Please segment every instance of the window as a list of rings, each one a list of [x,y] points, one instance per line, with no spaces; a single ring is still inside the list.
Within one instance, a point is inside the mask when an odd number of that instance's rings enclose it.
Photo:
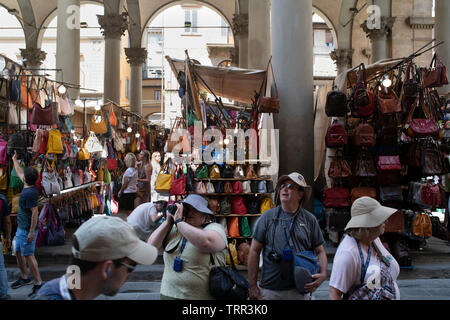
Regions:
[[[161,100],[161,90],[155,90],[154,95],[154,100],[159,101]]]
[[[196,9],[185,9],[185,32],[188,33],[197,33],[198,29],[197,30],[198,22],[198,10]]]
[[[221,18],[221,37],[224,38],[228,36],[228,28],[227,28],[228,26],[226,22],[225,22],[223,18]]]

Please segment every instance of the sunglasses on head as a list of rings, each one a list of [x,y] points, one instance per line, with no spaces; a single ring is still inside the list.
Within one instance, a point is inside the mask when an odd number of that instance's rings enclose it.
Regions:
[[[290,183],[286,184],[284,183],[280,185],[280,190],[286,187],[287,189],[291,190],[295,190],[304,191],[304,188],[303,187],[299,187],[296,185]]]

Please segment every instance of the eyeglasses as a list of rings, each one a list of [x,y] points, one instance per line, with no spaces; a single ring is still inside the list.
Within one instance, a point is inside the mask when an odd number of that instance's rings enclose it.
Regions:
[[[120,261],[120,265],[126,267],[128,272],[129,273],[133,272],[135,270],[136,266],[131,265],[121,262]]]
[[[280,190],[284,188],[285,187],[286,187],[290,190],[295,190],[304,191],[304,190],[301,186],[300,188],[295,186],[295,185],[290,183],[288,184],[281,184],[280,186]]]

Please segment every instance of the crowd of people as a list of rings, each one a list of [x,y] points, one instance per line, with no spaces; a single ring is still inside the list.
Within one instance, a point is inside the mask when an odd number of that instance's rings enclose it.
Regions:
[[[150,265],[156,260],[158,252],[163,254],[164,270],[161,282],[160,296],[162,300],[180,300],[213,299],[209,289],[209,276],[212,264],[225,266],[228,242],[225,228],[215,221],[214,213],[209,209],[207,199],[197,194],[190,194],[183,200],[168,206],[167,201],[153,189],[160,167],[161,154],[142,151],[136,156],[131,153],[127,154],[124,161],[127,168],[123,175],[120,191],[120,206],[126,213],[126,220],[120,217],[96,216],[81,225],[74,234],[72,240],[72,264],[81,269],[81,287],[72,287],[67,274],[43,284],[34,254],[38,225],[38,192],[35,185],[38,177],[37,171],[32,168],[21,169],[15,155],[13,161],[18,175],[24,182],[24,188],[20,196],[17,219],[18,224],[14,249],[21,275],[12,285],[12,289],[34,282],[30,299],[73,300],[93,299],[101,294],[112,295],[117,293],[137,264]],[[278,179],[275,191],[276,207],[263,213],[255,227],[248,257],[249,299],[314,300],[314,293],[327,278],[327,260],[322,232],[315,216],[303,207],[310,200],[312,189],[301,174],[293,172]],[[351,219],[346,226],[346,233],[337,250],[333,263],[329,285],[330,299],[400,299],[400,294],[396,281],[400,269],[397,262],[381,243],[379,237],[384,231],[384,222],[397,210],[383,206],[373,198],[361,197],[354,202],[351,208]],[[6,248],[11,246],[11,227],[7,199],[0,197],[0,223],[4,230]],[[8,284],[2,254],[0,254],[0,299],[8,299]],[[316,267],[314,273],[301,265],[304,259],[314,262]],[[262,275],[258,277],[261,254],[262,258]],[[33,278],[28,277],[27,265]]]

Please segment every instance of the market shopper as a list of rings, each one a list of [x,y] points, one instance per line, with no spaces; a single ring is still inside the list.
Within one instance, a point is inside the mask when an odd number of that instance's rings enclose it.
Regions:
[[[141,150],[138,156],[138,160],[139,160],[137,168],[138,172],[137,187],[137,193],[135,203],[135,208],[139,206],[140,204],[150,202],[150,194],[151,184],[150,186],[152,172],[152,168],[150,160],[151,155],[148,150]]]
[[[131,225],[135,229],[136,233],[141,240],[146,242],[150,236],[152,232],[157,228],[158,222],[164,217],[165,201],[158,201],[154,203],[150,202],[144,203],[135,208],[127,218],[127,223]]]
[[[185,299],[190,300],[208,300],[213,299],[209,292],[209,275],[211,267],[211,254],[216,265],[226,265],[226,248],[227,240],[225,232],[222,226],[214,221],[214,214],[208,207],[208,201],[200,195],[191,194],[181,203],[176,203],[176,210],[175,214],[170,213],[171,207],[167,211],[167,219],[151,235],[148,242],[164,252],[164,271],[161,283],[161,300]]]
[[[160,200],[159,198],[159,194],[155,189],[156,180],[161,168],[161,163],[160,165],[161,160],[161,156],[159,152],[153,152],[151,162],[152,171],[151,176],[151,201],[154,202]]]
[[[24,183],[24,187],[20,195],[17,216],[17,226],[15,247],[17,263],[21,273],[21,277],[12,284],[11,288],[16,289],[25,285],[31,284],[32,280],[28,277],[27,264],[34,279],[34,286],[29,296],[33,295],[41,288],[42,284],[37,261],[34,256],[35,250],[35,246],[38,233],[39,224],[38,219],[39,214],[38,209],[38,205],[39,191],[35,185],[38,178],[38,173],[36,169],[29,167],[22,169],[18,161],[16,151],[12,158],[17,175]]]
[[[10,300],[11,298],[8,294],[8,286],[7,275],[5,266],[4,262],[3,249],[9,249],[11,246],[11,229],[10,212],[8,204],[6,197],[2,194],[0,194],[0,235],[3,229],[3,235],[4,243],[0,243],[0,300]]]
[[[288,175],[284,175],[279,178],[276,188],[276,194],[282,204],[265,212],[259,219],[254,232],[249,255],[248,270],[248,278],[250,287],[249,294],[251,299],[290,300],[298,299],[303,300],[311,299],[313,293],[322,283],[326,278],[327,257],[323,246],[324,240],[318,222],[313,214],[302,208],[303,203],[307,202],[311,195],[311,189],[301,174],[294,172]],[[320,264],[320,272],[312,275],[313,281],[305,283],[303,288],[298,288],[297,282],[294,275],[293,261],[283,254],[289,250],[291,255],[306,250],[314,252],[317,256]],[[257,284],[259,261],[261,250],[263,250],[263,270],[261,284]]]
[[[135,155],[132,153],[128,153],[125,157],[124,162],[127,168],[122,178],[122,186],[118,194],[120,201],[121,210],[122,209],[127,211],[128,216],[134,208],[134,203],[136,196],[137,190],[137,186],[138,172],[136,168],[136,164],[137,160]]]
[[[361,197],[354,202],[351,208],[351,219],[345,228],[346,234],[339,245],[335,255],[329,285],[329,292],[331,300],[354,299],[367,299],[371,300],[378,299],[400,299],[400,293],[396,281],[400,271],[399,264],[385,248],[378,237],[384,233],[385,222],[397,209],[382,206],[378,201],[369,197]]]
[[[109,296],[114,296],[126,281],[128,276],[135,268],[137,264],[150,265],[157,259],[157,249],[145,243],[138,238],[133,228],[119,217],[103,216],[98,216],[90,219],[79,227],[74,234],[72,240],[72,255],[70,265],[80,267],[80,278],[78,283],[71,273],[66,274],[61,277],[47,282],[37,293],[33,300],[91,300],[102,294]]]

